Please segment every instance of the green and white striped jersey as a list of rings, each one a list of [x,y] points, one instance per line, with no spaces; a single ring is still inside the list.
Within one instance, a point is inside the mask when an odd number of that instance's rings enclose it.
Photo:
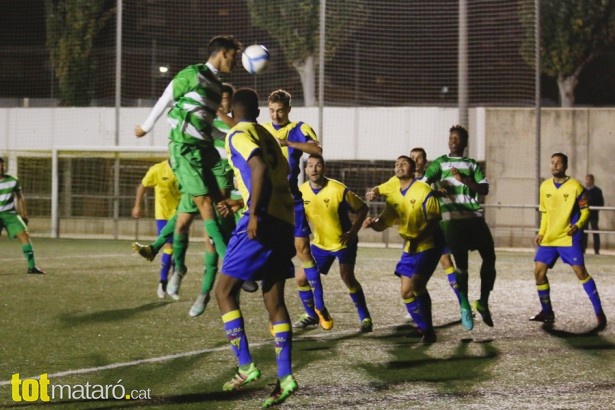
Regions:
[[[168,121],[172,129],[170,139],[179,143],[212,146],[212,132],[214,119],[221,101],[222,89],[222,84],[220,80],[206,64],[196,64],[187,67],[178,73],[172,80],[173,98],[174,104],[167,116]]]
[[[0,179],[0,212],[9,212],[16,213],[15,200],[15,193],[21,191],[21,187],[18,179],[9,175],[5,174],[4,178]]]
[[[216,117],[213,122],[212,136],[213,140],[213,144],[216,149],[219,152],[221,159],[227,159],[227,153],[225,149],[225,144],[226,136],[230,128],[227,124],[222,121],[219,117]]]
[[[450,157],[446,154],[434,160],[428,167],[422,180],[428,183],[439,183],[446,191],[448,195],[440,197],[441,212],[443,220],[478,218],[483,217],[483,210],[478,201],[478,194],[461,182],[457,181],[451,172],[452,168],[456,168],[462,175],[472,178],[476,183],[483,184],[488,183],[484,172],[478,163],[473,159],[469,157]]]

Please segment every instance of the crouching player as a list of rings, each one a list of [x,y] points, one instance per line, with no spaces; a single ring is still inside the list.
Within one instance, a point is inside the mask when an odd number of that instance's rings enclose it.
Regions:
[[[368,217],[362,227],[381,231],[398,223],[398,233],[404,240],[403,252],[394,272],[401,280],[401,296],[407,309],[422,335],[422,344],[430,344],[436,342],[436,336],[432,322],[431,299],[426,286],[438,264],[443,251],[444,241],[439,225],[441,217],[438,199],[434,196],[430,186],[411,177],[414,172],[415,164],[413,160],[406,156],[400,156],[395,162],[395,174],[404,182],[400,189],[388,195],[384,211],[376,218]]]
[[[239,367],[233,378],[222,387],[224,391],[236,390],[260,377],[261,373],[254,363],[250,352],[241,310],[237,302],[237,296],[245,280],[261,280],[264,303],[273,328],[278,374],[276,386],[270,396],[263,402],[263,407],[268,407],[282,402],[299,387],[292,374],[291,357],[292,328],[284,299],[284,285],[286,279],[292,277],[294,272],[291,260],[295,254],[294,241],[294,206],[288,183],[289,166],[275,138],[255,121],[259,114],[257,93],[250,89],[238,89],[232,99],[233,118],[239,123],[229,131],[226,143],[229,160],[237,179],[237,183],[246,207],[229,242],[216,288],[215,293],[228,339],[237,358]]]

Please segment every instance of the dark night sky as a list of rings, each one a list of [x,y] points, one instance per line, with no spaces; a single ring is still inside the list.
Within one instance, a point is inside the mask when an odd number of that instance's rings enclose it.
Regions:
[[[354,84],[359,80],[365,99],[358,104],[381,104],[393,101],[403,104],[439,103],[437,100],[412,100],[416,96],[427,95],[427,91],[446,82],[451,83],[456,77],[456,54],[455,43],[444,43],[444,48],[432,55],[423,43],[434,37],[451,35],[456,30],[454,18],[447,22],[439,16],[431,15],[437,8],[426,7],[422,15],[399,16],[394,10],[388,11],[374,7],[366,23],[339,52],[335,64],[327,64],[327,99],[333,103],[345,101],[353,95]],[[205,38],[227,30],[231,12],[236,33],[240,39],[267,39],[267,33],[251,27],[244,0],[208,1],[207,11],[195,3],[196,13],[187,6],[176,15],[165,12],[161,27],[142,24],[149,5],[169,6],[169,10],[178,9],[168,3],[155,0],[148,2],[124,0],[125,67],[123,91],[125,99],[150,98],[153,89],[156,95],[162,84],[152,83],[149,65],[142,60],[151,60],[152,39],[157,37],[161,61],[169,60],[179,67],[195,62],[195,55],[202,54],[205,41],[187,38],[179,21],[188,16],[204,20],[198,36]],[[56,85],[51,83],[51,70],[45,42],[44,0],[0,0],[0,98],[48,98]],[[576,92],[578,105],[615,105],[615,53],[611,52],[588,65],[582,74]],[[96,81],[94,98],[103,99],[113,95],[113,68],[114,24],[110,24],[100,35],[97,41],[96,59],[99,76]],[[469,96],[478,103],[496,102],[504,93],[497,88],[507,82],[514,82],[519,70],[495,54],[489,63],[500,75],[489,78],[489,73],[478,72],[470,75],[470,83],[493,88],[493,96]],[[263,87],[275,87],[275,83],[283,81],[298,94],[301,90],[300,83],[292,67],[279,63],[275,70],[259,78]],[[555,79],[543,78],[543,98],[554,103],[558,100]],[[367,43],[374,38],[380,38],[377,50],[354,47],[355,42]],[[477,55],[484,57],[484,50],[489,50],[491,38],[482,45],[478,41]],[[456,4],[456,0],[434,0],[430,5]],[[357,72],[351,62],[355,60],[357,50],[361,65]],[[383,65],[381,59],[382,54],[396,56]],[[275,40],[268,39],[279,56],[283,51],[275,48]],[[239,82],[250,81],[249,77],[240,77]],[[411,36],[413,41],[399,40]],[[373,0],[367,4],[383,4]],[[440,24],[431,24],[437,18]],[[481,23],[473,20],[474,27]],[[211,10],[219,14],[212,17]],[[470,52],[471,65],[474,57]]]

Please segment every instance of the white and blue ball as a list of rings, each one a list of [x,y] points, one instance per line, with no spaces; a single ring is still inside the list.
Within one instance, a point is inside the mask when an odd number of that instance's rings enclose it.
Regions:
[[[263,45],[254,44],[246,47],[242,54],[242,64],[246,71],[251,74],[256,74],[260,73],[266,69],[269,63],[270,59],[270,54],[268,50]]]

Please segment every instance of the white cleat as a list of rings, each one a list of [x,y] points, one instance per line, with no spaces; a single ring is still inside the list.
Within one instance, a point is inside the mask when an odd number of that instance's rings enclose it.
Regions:
[[[187,274],[187,270],[182,271],[176,270],[169,281],[167,285],[166,291],[169,296],[175,300],[179,300],[180,299],[179,295],[179,291],[181,286],[182,279]]]
[[[190,317],[195,317],[199,316],[204,313],[206,307],[210,300],[210,295],[208,291],[207,293],[203,294],[203,293],[199,294],[196,300],[191,308],[188,313]]]
[[[158,298],[163,299],[165,298],[166,294],[164,283],[160,282],[157,289],[157,294]]]

